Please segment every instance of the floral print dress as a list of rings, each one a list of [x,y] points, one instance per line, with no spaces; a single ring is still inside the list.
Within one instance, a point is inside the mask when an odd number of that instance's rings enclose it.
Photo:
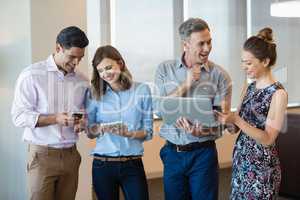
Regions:
[[[241,132],[237,138],[233,153],[232,179],[231,184],[232,187],[230,199],[235,200],[272,200],[277,198],[281,179],[281,171],[277,148],[275,144],[267,147],[264,146],[252,138]],[[241,106],[239,114],[246,122],[257,128],[264,130],[266,121],[272,98],[272,96],[276,90],[284,88],[279,82],[277,82],[263,89],[256,89],[256,83],[254,82],[249,85]]]

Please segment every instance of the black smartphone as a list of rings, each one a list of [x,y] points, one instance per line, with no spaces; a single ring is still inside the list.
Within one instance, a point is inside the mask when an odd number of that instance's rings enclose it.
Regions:
[[[219,112],[222,112],[222,110],[221,106],[217,105],[213,105],[212,108],[213,112],[215,110]]]
[[[83,118],[84,113],[82,112],[74,112],[73,111],[72,116],[74,119],[75,120],[79,120]]]

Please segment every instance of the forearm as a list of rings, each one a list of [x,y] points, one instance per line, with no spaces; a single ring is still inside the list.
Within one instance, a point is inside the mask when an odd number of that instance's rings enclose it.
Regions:
[[[240,117],[238,116],[235,123],[241,130],[242,131],[249,136],[254,139],[258,142],[265,146],[272,144],[271,138],[270,138],[268,133],[266,131],[256,128],[252,126]]]
[[[171,97],[181,97],[185,95],[190,89],[191,88],[191,84],[187,84],[185,80],[181,85],[180,85],[173,91],[169,94],[166,96]]]
[[[93,133],[89,131],[86,131],[87,135],[88,138],[91,139],[97,138],[97,137],[101,135],[100,131],[99,133]]]
[[[87,127],[85,129],[86,134],[89,139],[93,139],[96,138],[101,135],[102,137],[103,133],[102,128],[101,129],[100,124],[93,123],[93,125],[90,125]]]
[[[211,135],[219,135],[219,134],[222,130],[221,131],[221,127],[211,127],[207,128],[209,127],[205,128],[202,127],[198,128],[194,128],[191,134],[194,136],[199,137],[201,137]]]
[[[40,114],[38,118],[38,120],[36,126],[37,127],[42,127],[52,125],[57,124],[56,116],[55,114],[51,114],[47,115]]]
[[[12,113],[12,120],[15,126],[24,128],[25,127],[31,128],[35,128],[37,123],[38,118],[40,114],[34,111],[28,110],[18,110],[13,108]]]
[[[147,135],[147,132],[144,130],[139,130],[137,131],[131,131],[127,133],[129,134],[126,134],[126,137],[137,139],[145,139]]]

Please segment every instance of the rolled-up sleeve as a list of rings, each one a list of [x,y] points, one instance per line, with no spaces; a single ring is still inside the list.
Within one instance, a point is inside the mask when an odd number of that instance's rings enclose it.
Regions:
[[[20,127],[35,128],[37,123],[38,119],[40,113],[36,111],[37,105],[37,95],[38,97],[37,91],[34,86],[34,83],[33,78],[30,74],[22,73],[21,74],[18,79],[17,82],[15,89],[14,99],[12,105],[11,114],[12,116],[12,120],[15,126]]]
[[[153,116],[152,99],[151,92],[149,86],[145,85],[145,92],[143,96],[142,108],[143,112],[143,128],[146,132],[147,134],[145,140],[149,140],[152,139],[153,135]]]
[[[161,63],[158,67],[155,74],[155,83],[153,93],[154,93],[153,106],[155,115],[156,115],[161,118],[162,117],[160,112],[159,110],[158,101],[155,97],[167,96],[167,93],[165,87],[165,80],[166,76],[165,67],[164,63]]]
[[[95,100],[93,100],[90,89],[89,88],[86,92],[85,97],[85,104],[84,102],[86,112],[87,112],[88,121],[88,125],[89,127],[96,123],[96,118],[97,108]]]
[[[218,91],[221,100],[224,100],[226,96],[230,96],[231,98],[232,92],[232,82],[230,77],[228,73],[224,70],[223,69],[223,73],[220,77],[219,75],[219,84],[218,88],[219,92]]]
[[[164,63],[161,63],[158,67],[155,74],[155,80],[154,95],[157,96],[166,96],[167,94],[165,87],[165,80],[166,76],[165,67]]]

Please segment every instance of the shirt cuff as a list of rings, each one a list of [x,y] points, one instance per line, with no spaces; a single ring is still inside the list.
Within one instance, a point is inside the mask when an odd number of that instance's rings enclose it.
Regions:
[[[36,128],[37,122],[38,124],[38,119],[40,115],[40,113],[36,112],[31,112],[27,113],[27,116],[26,123],[28,126],[29,127],[32,129]]]

